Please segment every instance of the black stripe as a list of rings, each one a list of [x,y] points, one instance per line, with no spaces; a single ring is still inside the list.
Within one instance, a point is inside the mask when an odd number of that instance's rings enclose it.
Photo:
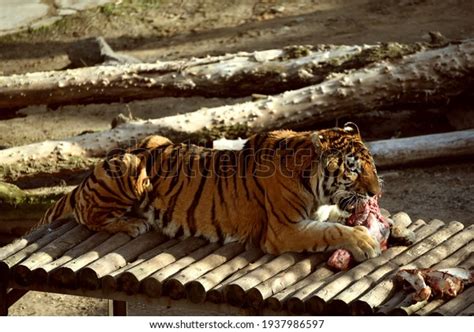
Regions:
[[[203,169],[199,185],[197,190],[194,194],[193,200],[190,206],[187,211],[187,216],[188,226],[192,235],[196,234],[196,228],[195,211],[203,195],[202,194],[203,189],[206,182],[209,171],[209,164],[212,158],[207,158],[207,156],[201,156],[199,160],[199,168]]]
[[[211,214],[211,222],[215,229],[216,233],[217,236],[220,243],[223,243],[225,239],[221,226],[218,222],[216,218],[216,214],[215,197],[214,194],[212,199]]]
[[[184,186],[184,181],[182,181],[177,191],[169,201],[168,200],[167,208],[163,215],[163,226],[161,227],[165,228],[172,220],[172,217],[176,203],[177,200]]]

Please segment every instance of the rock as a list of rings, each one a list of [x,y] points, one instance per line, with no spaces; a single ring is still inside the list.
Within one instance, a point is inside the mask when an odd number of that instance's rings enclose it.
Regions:
[[[0,33],[3,31],[18,29],[25,27],[36,20],[48,14],[49,6],[45,4],[41,4],[39,0],[37,1],[32,0],[30,1],[20,1],[14,4],[13,2],[1,5],[0,18]]]

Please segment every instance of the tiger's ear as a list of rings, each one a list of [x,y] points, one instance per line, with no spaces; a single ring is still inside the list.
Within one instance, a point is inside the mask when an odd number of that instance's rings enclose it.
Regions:
[[[345,123],[343,128],[345,132],[346,132],[353,135],[353,136],[357,136],[360,137],[360,132],[358,127],[355,123],[351,122],[346,122],[348,123]]]

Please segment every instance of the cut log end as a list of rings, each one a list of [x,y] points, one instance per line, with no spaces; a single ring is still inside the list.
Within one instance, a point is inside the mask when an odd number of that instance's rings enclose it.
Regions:
[[[343,301],[338,299],[334,299],[328,303],[326,308],[327,314],[333,315],[343,315],[345,316],[350,315],[351,311],[350,312],[350,307],[347,303]]]
[[[351,308],[351,314],[355,316],[359,316],[372,315],[374,314],[374,309],[367,303],[363,301],[357,300],[353,302],[352,302],[350,306]]]
[[[149,279],[145,279],[142,283],[142,291],[149,296],[152,297],[157,298],[155,297],[160,297],[162,293],[162,283],[157,280],[153,278],[147,278]]]
[[[317,296],[312,296],[307,300],[305,304],[306,310],[312,314],[316,315],[320,315],[323,314],[325,308],[326,302],[321,298]]]
[[[287,310],[292,314],[295,315],[300,315],[304,313],[305,311],[305,303],[300,299],[295,297],[287,300],[286,305]]]
[[[178,300],[184,298],[186,295],[185,288],[183,284],[179,281],[175,279],[170,279],[165,282],[164,281],[163,287],[164,293],[174,300]]]
[[[140,288],[140,283],[136,276],[133,274],[129,272],[123,272],[118,278],[118,288],[128,294],[135,294],[139,292]]]
[[[264,302],[263,296],[259,290],[255,288],[253,288],[248,291],[247,292],[246,296],[247,302],[251,307],[255,309],[259,309],[263,306]]]
[[[75,288],[77,285],[76,276],[75,272],[71,269],[66,267],[62,267],[57,270],[52,272],[50,275],[50,283],[57,287],[63,287],[71,289]]]
[[[222,291],[218,289],[212,289],[207,292],[206,299],[207,300],[213,303],[218,304],[223,303],[224,301],[224,296]]]
[[[31,284],[33,280],[32,271],[27,267],[23,265],[17,265],[12,268],[12,274],[14,279],[19,285],[26,286]]]
[[[40,268],[35,269],[33,272],[33,282],[39,284],[43,284],[47,282],[48,280],[48,272],[44,269],[40,267]]]
[[[206,291],[204,287],[200,282],[196,281],[191,281],[185,285],[186,293],[188,299],[192,302],[197,304],[200,303],[204,302],[206,298]]]
[[[78,274],[78,279],[79,285],[83,288],[85,288],[91,290],[95,290],[99,288],[100,286],[100,281],[96,271],[90,268],[85,268],[81,270],[80,270]]]
[[[109,275],[105,275],[101,280],[101,283],[103,291],[106,293],[110,293],[114,291],[118,288],[118,284],[116,279],[115,278],[115,277]]]
[[[245,301],[246,295],[244,290],[239,285],[233,284],[226,287],[224,292],[227,302],[234,306],[238,306],[241,307],[242,305]]]
[[[269,297],[271,298],[267,298],[264,303],[266,308],[267,308],[274,311],[281,311],[283,307],[283,306],[280,300],[276,299],[277,298]]]

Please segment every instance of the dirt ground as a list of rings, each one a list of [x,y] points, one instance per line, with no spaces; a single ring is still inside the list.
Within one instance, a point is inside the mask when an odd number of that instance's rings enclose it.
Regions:
[[[174,0],[158,1],[130,0],[117,7],[111,5],[83,12],[76,16],[67,18],[51,27],[0,38],[0,71],[3,75],[33,71],[59,69],[74,65],[68,54],[74,53],[75,41],[87,37],[104,36],[114,49],[148,61],[231,52],[275,48],[297,44],[365,44],[388,41],[411,42],[426,40],[429,31],[438,31],[450,39],[472,38],[474,34],[474,2],[469,0],[388,0],[384,1],[374,0],[228,1],[184,1]],[[473,223],[474,211],[474,164],[471,159],[448,163],[427,164],[422,167],[387,170],[380,172],[385,184],[382,206],[393,212],[404,210],[414,219],[430,220],[436,218],[446,221],[457,220],[469,225]],[[127,104],[72,106],[51,110],[41,107],[31,107],[21,111],[24,117],[0,121],[0,146],[7,147],[75,135],[87,130],[101,130],[109,128],[111,120],[119,113],[130,111],[139,118],[154,118],[240,101],[235,99],[175,98],[163,98],[158,100],[140,101]],[[106,315],[107,301],[32,292],[11,307],[12,315]],[[130,314],[200,314],[164,308],[151,308],[138,304],[131,304]],[[432,126],[428,118],[425,125]],[[466,111],[472,113],[472,107]]]

